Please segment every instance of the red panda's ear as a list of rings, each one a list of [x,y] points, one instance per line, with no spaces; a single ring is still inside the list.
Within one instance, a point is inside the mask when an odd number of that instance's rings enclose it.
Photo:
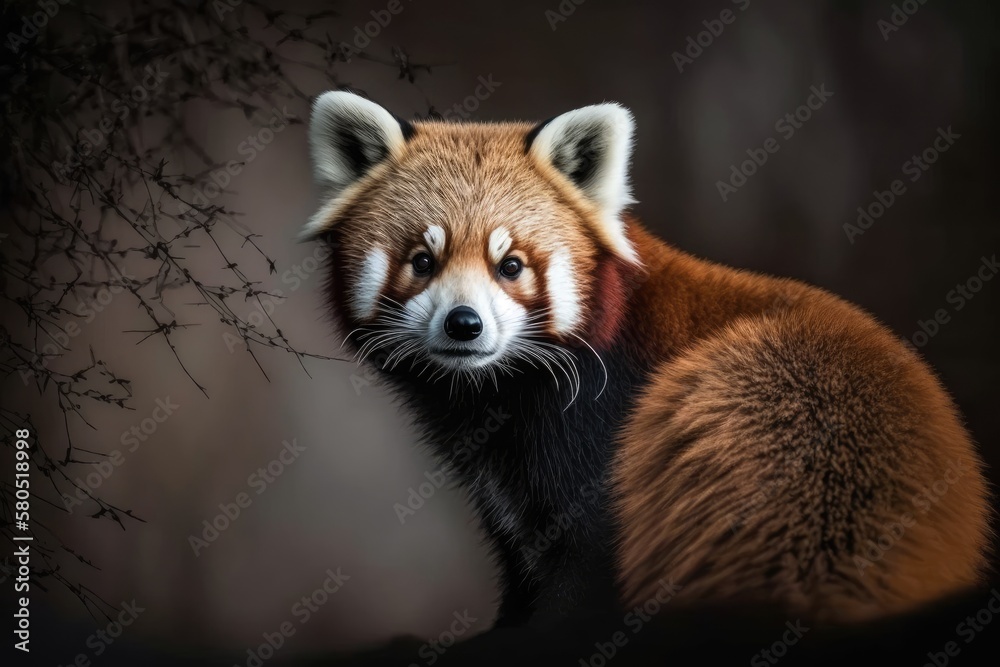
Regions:
[[[414,132],[413,125],[396,117],[378,104],[350,92],[332,91],[322,95],[314,101],[309,131],[309,136],[315,179],[321,190],[321,208],[307,223],[301,234],[304,239],[313,238],[325,231],[337,210],[349,197],[349,189],[390,157],[399,155]]]
[[[628,174],[634,129],[633,117],[627,109],[615,103],[605,103],[585,107],[568,112],[542,123],[529,133],[526,139],[528,152],[553,166],[573,183],[600,211],[597,233],[613,252],[624,260],[635,264],[639,261],[625,230],[625,224],[621,216],[623,209],[636,201],[631,197]]]

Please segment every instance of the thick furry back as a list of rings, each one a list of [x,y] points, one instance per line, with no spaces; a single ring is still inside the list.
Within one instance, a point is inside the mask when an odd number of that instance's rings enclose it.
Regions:
[[[976,582],[984,565],[987,507],[981,464],[948,396],[920,359],[856,308],[817,290],[800,306],[776,314],[741,318],[661,366],[646,388],[624,436],[616,472],[622,535],[621,577],[628,602],[647,600],[662,579],[682,587],[678,600],[769,600],[811,618],[858,619],[923,603]]]

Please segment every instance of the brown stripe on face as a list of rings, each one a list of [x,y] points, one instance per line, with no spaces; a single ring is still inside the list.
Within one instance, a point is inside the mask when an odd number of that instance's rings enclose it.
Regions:
[[[542,254],[527,241],[511,233],[506,225],[494,230],[487,239],[482,256],[488,270],[498,285],[511,298],[531,313],[545,307],[544,286],[540,276],[544,275],[540,268],[544,261]],[[507,278],[500,273],[500,266],[508,257],[520,260],[522,267],[520,274],[515,278]]]

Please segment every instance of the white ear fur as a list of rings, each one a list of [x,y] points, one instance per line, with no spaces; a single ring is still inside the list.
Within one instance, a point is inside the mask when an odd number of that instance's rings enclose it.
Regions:
[[[631,197],[628,176],[628,165],[631,153],[634,125],[631,113],[625,108],[615,103],[605,103],[581,108],[559,115],[538,128],[529,148],[538,158],[546,160],[573,182],[602,212],[602,228],[598,230],[614,252],[628,261],[639,262],[636,253],[627,237],[621,215],[624,208],[636,201]]]
[[[322,95],[314,101],[309,133],[315,180],[321,189],[323,198],[320,210],[308,221],[301,233],[302,238],[311,238],[321,232],[344,200],[345,192],[377,165],[389,157],[400,154],[407,139],[404,130],[409,126],[379,105],[352,93],[332,90]]]

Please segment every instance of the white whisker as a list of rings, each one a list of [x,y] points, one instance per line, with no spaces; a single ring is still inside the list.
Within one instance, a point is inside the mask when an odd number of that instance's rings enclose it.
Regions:
[[[592,352],[599,362],[602,368],[604,375],[604,381],[598,393],[594,398],[595,401],[603,394],[608,382],[608,370],[601,357],[585,339],[574,333],[571,333],[572,336],[581,342]]]

